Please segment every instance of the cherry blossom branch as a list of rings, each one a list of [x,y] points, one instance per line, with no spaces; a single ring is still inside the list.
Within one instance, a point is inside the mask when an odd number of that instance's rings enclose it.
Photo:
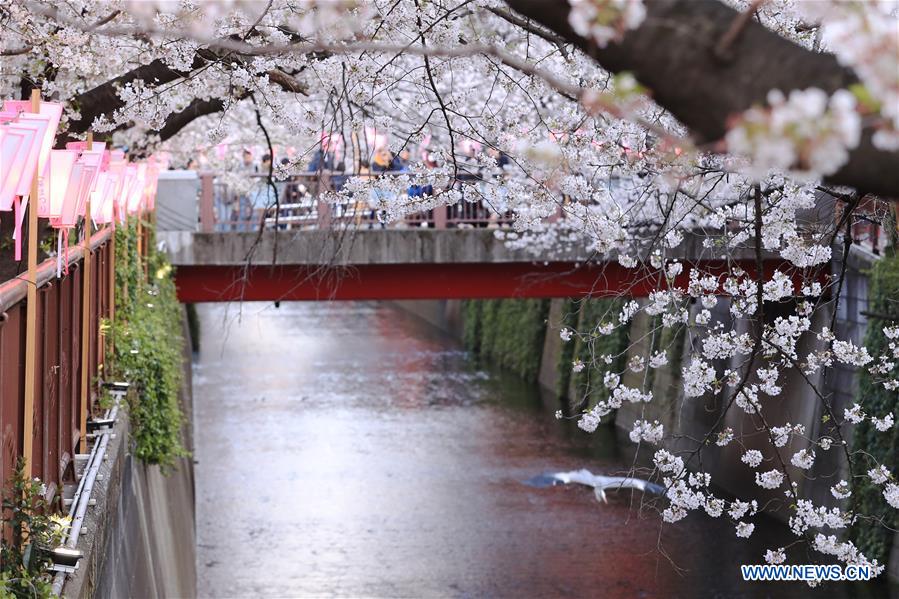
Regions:
[[[614,73],[631,72],[642,85],[651,90],[653,99],[689,128],[702,140],[709,142],[723,139],[730,120],[755,105],[765,105],[768,92],[775,88],[784,92],[816,88],[830,94],[859,82],[856,72],[841,65],[833,55],[815,52],[794,44],[751,19],[747,20],[733,46],[736,55],[724,66],[714,52],[721,32],[727,30],[740,13],[720,2],[712,0],[654,0],[645,4],[647,16],[638,28],[628,31],[620,41],[597,50],[589,40],[576,34],[568,22],[569,3],[550,0],[507,0],[507,4],[519,13],[547,27],[586,52],[602,67]],[[869,124],[863,131],[861,142],[849,155],[849,162],[826,179],[831,183],[848,186],[887,197],[899,197],[899,170],[892,166],[899,163],[899,152],[878,150],[872,143],[874,130]]]
[[[718,57],[722,59],[729,59],[728,55],[731,47],[749,22],[766,0],[753,0],[749,8],[741,13],[735,18],[730,27],[721,38],[715,48],[715,52]]]

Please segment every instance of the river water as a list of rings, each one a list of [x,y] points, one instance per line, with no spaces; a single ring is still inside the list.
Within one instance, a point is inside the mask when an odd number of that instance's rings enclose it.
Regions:
[[[597,473],[622,474],[629,464],[610,430],[587,435],[568,422],[553,419],[554,402],[514,377],[474,364],[456,343],[412,316],[380,303],[333,303],[200,305],[201,347],[194,364],[195,439],[199,592],[200,597],[654,597],[805,596],[811,592],[802,584],[747,585],[739,580],[739,563],[762,563],[763,549],[790,541],[777,526],[759,524],[751,540],[736,539],[731,525],[696,514],[677,524],[662,527],[655,511],[641,505],[641,496],[623,492],[600,505],[586,486],[535,488],[521,482],[543,472],[587,468]],[[826,589],[825,596],[857,596],[862,589],[843,586]]]

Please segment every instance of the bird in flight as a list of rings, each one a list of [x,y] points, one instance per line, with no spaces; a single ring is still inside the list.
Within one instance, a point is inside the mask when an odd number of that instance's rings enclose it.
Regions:
[[[596,475],[585,469],[575,471],[563,472],[552,472],[539,475],[527,481],[530,485],[539,487],[552,486],[559,484],[570,484],[574,483],[592,487],[597,500],[607,503],[606,490],[617,490],[627,488],[662,495],[665,489],[660,485],[641,479],[630,477]]]

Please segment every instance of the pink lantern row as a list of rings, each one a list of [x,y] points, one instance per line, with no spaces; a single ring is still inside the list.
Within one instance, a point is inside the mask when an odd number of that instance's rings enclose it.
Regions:
[[[21,225],[36,172],[38,177],[37,217],[49,219],[53,228],[68,229],[75,226],[79,218],[84,217],[88,199],[91,205],[90,218],[97,224],[106,224],[154,208],[158,173],[164,167],[153,156],[147,162],[129,163],[123,151],[107,149],[105,143],[93,142],[89,148],[87,142],[68,143],[65,149],[52,149],[63,108],[61,103],[41,102],[38,113],[31,112],[31,101],[4,101],[0,113],[0,211],[16,210],[16,259],[20,259]]]

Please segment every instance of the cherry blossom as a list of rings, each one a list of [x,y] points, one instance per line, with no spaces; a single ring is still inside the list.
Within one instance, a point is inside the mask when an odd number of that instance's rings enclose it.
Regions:
[[[736,526],[736,533],[737,537],[745,538],[749,538],[752,534],[755,527],[754,523],[738,522]]]
[[[741,462],[742,461],[751,467],[754,468],[758,467],[761,463],[763,458],[762,454],[757,450],[752,449],[745,452],[741,458]]]
[[[619,38],[625,30],[637,28],[645,17],[645,8],[642,0],[570,0],[572,8],[569,14],[569,22],[574,31],[580,35],[591,39],[600,47],[604,47],[610,42]]]
[[[838,484],[831,487],[831,493],[835,498],[840,499],[844,499],[848,498],[851,494],[851,490],[848,482],[842,479]]]
[[[641,0],[571,0],[559,21],[570,25],[588,52],[530,19],[525,29],[506,3],[490,0],[431,3],[342,0],[252,0],[71,1],[54,5],[13,1],[0,6],[4,35],[0,42],[0,95],[18,98],[23,81],[39,81],[45,97],[68,101],[64,124],[79,138],[88,128],[138,152],[169,151],[176,162],[194,158],[238,192],[247,181],[235,174],[233,149],[247,146],[293,148],[278,177],[303,172],[313,154],[339,138],[348,179],[342,190],[323,194],[322,201],[345,202],[374,197],[384,224],[436,208],[477,202],[513,216],[510,228],[495,231],[509,249],[542,261],[549,251],[588,251],[590,267],[614,266],[653,286],[644,300],[623,291],[615,308],[582,328],[570,322],[558,332],[563,344],[576,339],[585,352],[571,358],[571,371],[600,373],[606,399],[579,408],[578,427],[592,433],[617,409],[629,404],[647,410],[629,431],[632,442],[659,445],[652,462],[667,491],[662,519],[673,523],[698,510],[717,518],[727,511],[739,536],[750,536],[754,526],[743,518],[775,509],[746,498],[728,502],[712,496],[710,474],[697,472],[707,452],[740,445],[743,463],[757,469],[768,455],[772,470],[753,473],[761,495],[781,495],[794,505],[790,527],[813,549],[846,563],[873,564],[848,541],[816,531],[845,528],[856,514],[814,505],[788,482],[777,458],[790,456],[789,476],[807,476],[818,451],[855,452],[844,431],[803,425],[782,422],[784,392],[797,380],[814,388],[840,425],[871,421],[874,432],[890,435],[896,418],[887,410],[868,416],[860,403],[835,405],[821,381],[833,367],[867,370],[885,390],[898,390],[899,326],[884,327],[889,352],[876,356],[857,339],[832,332],[829,315],[843,290],[836,279],[809,274],[842,254],[846,231],[859,224],[856,191],[828,185],[865,146],[899,149],[899,35],[889,3],[850,0],[729,2],[742,12],[754,5],[753,21],[811,51],[832,51],[856,84],[846,88],[762,89],[755,106],[736,112],[715,138],[699,134],[655,101],[640,72],[606,72],[589,53],[616,52],[652,20],[654,6]],[[663,391],[693,410],[714,398],[723,418],[688,450],[681,431],[662,417],[650,382],[665,365],[680,371],[681,382]],[[414,154],[406,172],[393,176],[361,176],[355,164],[370,161],[376,146]],[[620,356],[598,346],[597,338],[616,335],[646,316],[651,332]],[[897,504],[896,480],[884,466],[866,471],[888,505]],[[750,271],[758,252],[784,261],[776,272],[759,277]],[[706,270],[688,260],[691,248],[730,266],[726,272]],[[849,485],[833,473],[825,486],[836,501],[848,498]],[[98,89],[114,102],[93,107],[82,94]],[[410,199],[409,186],[432,184],[434,194]],[[787,557],[782,547],[765,553],[767,563],[783,563]],[[855,482],[871,463],[844,464]],[[148,76],[125,77],[153,63],[162,67]],[[466,170],[480,172],[476,184],[459,184]],[[192,111],[198,113],[169,136],[173,125]]]
[[[750,109],[739,118],[727,134],[726,139],[729,151],[751,157],[751,175],[761,179],[771,170],[788,170],[807,175],[814,173],[825,175],[833,173],[848,161],[849,151],[859,145],[861,130],[861,119],[856,110],[856,101],[852,94],[844,90],[838,91],[830,98],[820,89],[811,88],[804,90],[793,90],[787,96],[778,90],[769,91],[767,106]]]
[[[784,548],[780,548],[776,550],[766,550],[764,557],[766,563],[771,564],[783,564],[786,560],[786,554]]]
[[[783,473],[778,470],[771,470],[763,473],[756,473],[755,479],[757,484],[762,487],[768,489],[775,489],[782,485],[783,481]]]

